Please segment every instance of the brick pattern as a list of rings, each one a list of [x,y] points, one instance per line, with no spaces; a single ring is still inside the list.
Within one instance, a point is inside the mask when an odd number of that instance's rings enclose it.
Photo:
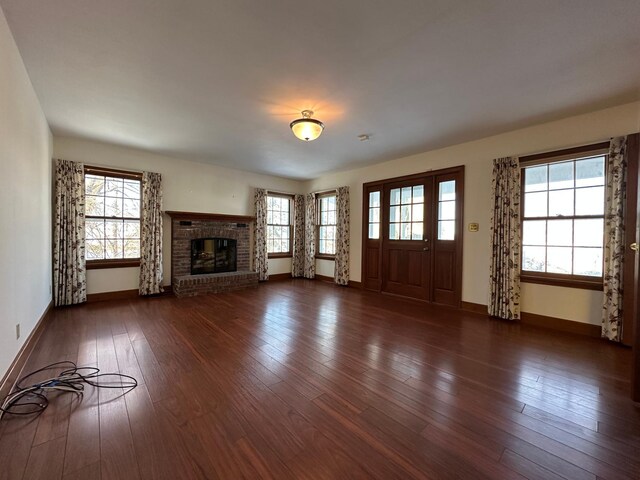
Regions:
[[[256,287],[258,284],[258,273],[244,271],[242,272],[229,272],[214,274],[194,275],[190,275],[175,277],[173,281],[173,288],[174,294],[178,297],[193,296],[202,294],[217,293],[251,287]]]
[[[172,281],[175,296],[191,296],[201,294],[232,290],[257,285],[258,280],[257,273],[250,271],[250,224],[233,223],[205,220],[194,220],[187,222],[182,220],[172,219]],[[228,238],[237,240],[237,272],[228,272],[215,274],[195,275],[190,275],[191,267],[191,240],[199,238]]]

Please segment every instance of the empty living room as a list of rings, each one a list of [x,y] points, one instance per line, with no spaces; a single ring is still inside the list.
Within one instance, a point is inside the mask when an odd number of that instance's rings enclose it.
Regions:
[[[0,480],[355,479],[549,479],[632,480],[640,478],[640,5],[637,0],[410,0],[392,1],[191,0],[0,0]]]

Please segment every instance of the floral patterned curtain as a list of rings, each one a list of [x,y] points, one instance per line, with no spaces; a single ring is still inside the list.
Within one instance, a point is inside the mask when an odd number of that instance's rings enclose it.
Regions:
[[[491,226],[491,242],[492,260],[490,270],[490,296],[488,309],[489,315],[510,320],[516,320],[520,318],[520,251],[521,247],[520,230],[520,171],[518,159],[514,157],[494,159],[493,166],[492,197],[494,203],[493,208]]]
[[[305,201],[305,230],[304,253],[304,277],[311,279],[315,278],[315,258],[316,236],[316,196],[314,193],[306,194]]]
[[[606,174],[605,219],[604,272],[604,295],[602,329],[602,337],[620,343],[622,335],[623,279],[623,264],[625,248],[624,209],[626,190],[626,172],[627,168],[626,147],[626,137],[618,137],[611,140]]]
[[[292,277],[296,278],[304,276],[305,246],[305,212],[304,195],[298,194],[294,196],[294,211],[293,246],[292,269]]]
[[[255,269],[258,274],[259,281],[265,281],[269,279],[268,270],[267,228],[267,190],[256,187],[255,194],[256,226],[254,236]]]
[[[337,285],[348,285],[349,281],[349,269],[350,221],[349,187],[345,186],[337,189],[336,201],[337,205],[336,247],[335,259],[334,280]]]
[[[161,293],[163,289],[162,285],[163,279],[163,254],[162,250],[163,234],[162,195],[162,182],[160,173],[143,172],[142,177],[141,222],[139,295],[149,295]]]
[[[59,306],[86,302],[85,224],[85,195],[84,164],[63,160],[57,160],[55,167],[55,211],[53,241],[53,285],[54,305]]]

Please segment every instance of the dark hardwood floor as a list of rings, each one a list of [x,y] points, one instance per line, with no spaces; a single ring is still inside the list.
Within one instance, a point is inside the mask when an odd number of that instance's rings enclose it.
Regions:
[[[69,394],[53,398],[48,409],[37,418],[5,417],[0,423],[0,479],[228,479],[253,478],[300,479],[519,478],[542,479],[640,479],[640,409],[629,400],[630,350],[603,341],[492,320],[479,315],[410,302],[319,282],[298,280],[263,284],[256,289],[187,299],[166,297],[144,300],[105,302],[55,310],[24,372],[54,361],[67,360],[136,376],[141,385],[124,396],[119,390],[90,389],[80,401]]]

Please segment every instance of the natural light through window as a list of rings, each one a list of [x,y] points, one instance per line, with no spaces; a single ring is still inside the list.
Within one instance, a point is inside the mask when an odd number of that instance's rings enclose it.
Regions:
[[[140,201],[141,195],[140,180],[93,174],[85,174],[85,232],[86,260],[136,259],[140,257]]]
[[[391,189],[390,195],[389,240],[422,240],[424,235],[424,185],[417,185],[412,187],[408,187]]]
[[[335,245],[337,218],[336,207],[336,194],[331,194],[318,197],[318,214],[319,219],[318,224],[318,253],[321,255],[335,255]]]
[[[291,250],[291,197],[278,195],[267,195],[267,249],[269,254],[289,254]]]
[[[455,231],[456,205],[455,180],[450,180],[439,183],[438,203],[438,240],[455,240]]]
[[[602,277],[605,179],[605,155],[598,155],[589,157],[530,166],[523,168],[523,199],[524,203],[522,229],[523,236],[522,265],[523,272],[535,272],[551,274],[596,277]]]
[[[380,199],[381,191],[373,191],[369,193],[369,218],[368,239],[380,239],[380,220],[381,208]]]

